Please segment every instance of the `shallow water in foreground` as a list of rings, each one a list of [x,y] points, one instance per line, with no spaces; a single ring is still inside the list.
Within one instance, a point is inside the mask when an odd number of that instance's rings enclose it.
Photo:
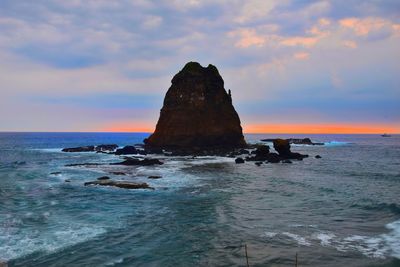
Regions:
[[[147,134],[133,133],[0,133],[0,261],[8,262],[8,266],[245,266],[244,243],[248,248],[250,266],[294,266],[295,253],[298,252],[299,266],[400,266],[400,135],[384,138],[374,135],[309,135],[313,141],[327,142],[326,146],[293,146],[292,150],[309,154],[310,158],[290,164],[264,164],[257,168],[254,163],[236,164],[232,158],[208,157],[193,159],[186,157],[162,159],[166,164],[155,167],[130,167],[101,165],[92,167],[64,167],[70,163],[97,162],[117,162],[119,158],[112,155],[89,153],[61,153],[61,147],[108,143],[122,145],[140,143]],[[84,187],[83,183],[105,175],[118,179],[146,182],[157,190],[127,190],[114,188]],[[246,139],[251,142],[277,135],[247,135]],[[147,180],[148,175],[162,175],[162,180]],[[127,172],[126,176],[111,175],[112,170]],[[314,159],[318,153],[323,159]],[[62,172],[56,176],[50,172]]]

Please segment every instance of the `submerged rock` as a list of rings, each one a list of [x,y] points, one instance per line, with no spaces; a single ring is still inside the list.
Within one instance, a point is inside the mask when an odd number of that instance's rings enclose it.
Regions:
[[[319,155],[316,155],[315,158],[318,159],[323,158]]]
[[[224,88],[224,82],[216,67],[212,65],[203,68],[198,62],[188,62],[180,72],[173,77],[171,86],[166,94],[155,132],[148,138],[144,140],[147,147],[168,148],[192,148],[196,147],[200,148],[219,147],[232,148],[245,146],[245,141],[243,135],[239,117],[232,104],[232,99],[230,94],[228,94]]]
[[[84,186],[96,185],[103,186],[111,186],[120,188],[131,189],[155,189],[151,187],[146,183],[137,183],[126,181],[116,181],[108,179],[105,180],[98,180],[84,183]]]
[[[117,171],[113,171],[115,172],[111,172],[111,174],[118,175],[126,175],[126,173]]]
[[[146,166],[157,165],[161,165],[164,163],[157,159],[150,159],[146,158],[142,160],[134,158],[126,158],[125,161],[116,163],[111,163],[111,165],[118,165],[137,166]]]
[[[50,175],[57,175],[61,174],[61,172],[51,172]]]
[[[324,143],[318,142],[312,142],[310,138],[290,138],[288,139],[284,139],[287,140],[290,144],[294,144],[311,145],[324,145]],[[276,138],[272,139],[263,139],[260,141],[267,142],[273,142],[280,138]]]
[[[92,146],[84,146],[78,147],[66,148],[62,149],[62,152],[103,152],[109,152],[114,151],[117,147],[118,149],[118,145],[114,144],[100,144],[102,145]]]
[[[66,148],[62,149],[62,152],[91,152],[95,151],[95,146],[84,146],[80,147]]]

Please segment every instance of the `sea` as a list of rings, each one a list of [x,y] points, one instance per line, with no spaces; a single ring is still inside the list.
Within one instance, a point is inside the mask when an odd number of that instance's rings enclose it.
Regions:
[[[60,152],[65,147],[116,143],[120,146],[142,143],[149,133],[18,133],[2,132],[0,136],[0,266],[243,266],[297,266],[349,266],[400,266],[400,134],[385,138],[378,135],[245,135],[247,142],[256,143],[265,138],[294,138],[309,137],[315,142],[324,142],[323,146],[292,145],[292,151],[308,154],[309,158],[289,164],[281,163],[256,166],[253,161],[238,165],[230,157],[167,157],[159,155],[149,155],[145,157],[158,158],[165,164],[154,166],[119,166],[106,164],[121,161],[119,156],[95,153],[72,153]],[[143,189],[133,190],[96,186],[84,186],[85,182],[92,181],[106,175],[113,179],[148,183],[155,190]],[[64,165],[77,163],[104,163],[103,165],[69,167]],[[148,179],[152,175],[163,176],[159,179]],[[117,175],[112,172],[123,172],[127,175]]]

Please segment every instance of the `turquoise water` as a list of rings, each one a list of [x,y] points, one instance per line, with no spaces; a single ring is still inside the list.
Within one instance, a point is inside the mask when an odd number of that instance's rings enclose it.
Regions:
[[[165,165],[144,167],[120,166],[64,167],[70,163],[97,162],[106,163],[119,161],[118,156],[90,153],[61,153],[63,147],[108,143],[122,145],[140,143],[148,134],[130,133],[0,133],[0,261],[7,262],[9,266],[246,266],[243,244],[247,244],[250,266],[294,266],[295,254],[298,253],[299,266],[400,266],[400,135],[385,138],[375,135],[309,135],[313,141],[327,142],[325,146],[293,146],[292,150],[309,154],[310,158],[290,164],[264,164],[258,167],[253,163],[235,164],[233,158],[205,157],[195,159],[184,157],[163,159]],[[83,183],[105,175],[115,178],[149,183],[155,190],[128,190],[113,188],[84,187]],[[277,135],[247,135],[246,139],[251,142]],[[148,175],[162,175],[162,180],[147,180]],[[112,170],[127,172],[126,176],[111,175]],[[318,153],[323,159],[314,159]],[[51,172],[61,172],[58,176]],[[286,137],[302,137],[293,135]]]

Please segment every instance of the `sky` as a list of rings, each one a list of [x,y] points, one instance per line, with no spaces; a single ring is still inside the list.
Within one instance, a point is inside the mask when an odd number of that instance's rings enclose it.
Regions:
[[[212,64],[217,67],[225,82],[225,88],[232,91],[233,103],[240,117],[244,131],[250,133],[400,133],[400,0],[337,0],[333,1],[277,0],[164,0],[155,1],[135,0],[0,0],[0,131],[129,131],[150,132],[154,130],[165,93],[170,86],[172,77],[189,61],[196,61],[205,66]]]

